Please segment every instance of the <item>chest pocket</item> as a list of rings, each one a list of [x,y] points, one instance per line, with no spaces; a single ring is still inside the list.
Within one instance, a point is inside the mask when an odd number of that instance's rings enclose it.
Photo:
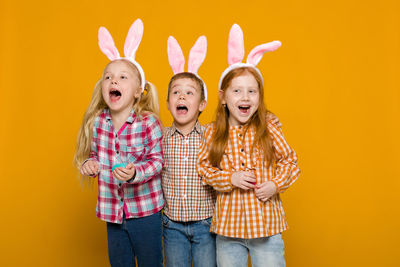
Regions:
[[[144,146],[133,146],[131,147],[125,146],[121,148],[122,156],[123,156],[126,162],[136,162],[145,160],[146,150]]]

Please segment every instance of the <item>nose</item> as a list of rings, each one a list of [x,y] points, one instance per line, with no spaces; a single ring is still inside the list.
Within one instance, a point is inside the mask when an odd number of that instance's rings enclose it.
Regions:
[[[184,99],[185,98],[185,94],[184,93],[180,93],[179,95],[179,99]]]
[[[243,91],[242,95],[242,99],[244,100],[248,100],[249,98],[248,92],[247,91]]]

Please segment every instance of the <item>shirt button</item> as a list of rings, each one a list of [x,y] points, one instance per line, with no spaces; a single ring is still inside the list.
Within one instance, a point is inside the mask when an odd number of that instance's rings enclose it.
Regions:
[[[119,151],[116,151],[117,154],[119,154]]]
[[[242,134],[239,134],[239,137],[242,137]]]
[[[115,138],[118,138],[118,134],[115,134]]]
[[[242,149],[240,149],[241,152],[245,152],[244,151],[243,147]]]
[[[246,165],[242,162],[241,165],[243,167]]]

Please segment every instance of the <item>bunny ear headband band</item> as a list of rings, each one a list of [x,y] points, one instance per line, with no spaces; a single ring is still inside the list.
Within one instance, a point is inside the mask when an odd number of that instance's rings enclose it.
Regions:
[[[98,32],[99,46],[102,52],[112,61],[120,59],[124,59],[128,60],[135,65],[139,72],[141,79],[141,87],[143,92],[145,87],[145,83],[146,83],[143,69],[135,59],[136,52],[140,44],[143,34],[143,22],[138,18],[131,26],[128,33],[125,41],[124,50],[125,57],[120,57],[118,50],[115,45],[113,39],[111,35],[105,27],[100,27]]]
[[[228,43],[228,60],[229,66],[222,74],[219,83],[219,89],[221,89],[221,85],[224,78],[230,71],[237,68],[246,67],[251,67],[255,69],[259,74],[262,80],[261,73],[256,67],[259,62],[265,53],[274,51],[281,46],[281,41],[275,41],[268,43],[262,44],[255,47],[248,55],[246,63],[242,63],[244,56],[244,44],[243,33],[239,25],[234,24],[230,31]]]
[[[192,73],[201,80],[203,84],[205,100],[207,101],[207,89],[205,84],[203,80],[198,76],[197,72],[199,68],[203,62],[205,58],[207,49],[207,40],[205,36],[200,36],[194,45],[191,49],[189,54],[188,67],[188,72]],[[182,50],[177,41],[174,37],[170,36],[168,39],[168,55],[169,63],[173,71],[174,75],[184,72],[185,59]]]

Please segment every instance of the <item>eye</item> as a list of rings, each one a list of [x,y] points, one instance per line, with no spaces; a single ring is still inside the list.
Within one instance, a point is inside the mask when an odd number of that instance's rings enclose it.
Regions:
[[[108,80],[112,78],[110,76],[106,76],[105,75],[104,80]]]
[[[176,95],[177,93],[178,95],[178,91],[172,91],[172,94]]]
[[[240,89],[233,89],[234,94],[235,93],[239,93],[240,91]]]
[[[121,79],[127,79],[127,76],[123,75],[121,75]]]
[[[192,95],[195,94],[191,91],[188,91],[187,93],[188,95]]]

